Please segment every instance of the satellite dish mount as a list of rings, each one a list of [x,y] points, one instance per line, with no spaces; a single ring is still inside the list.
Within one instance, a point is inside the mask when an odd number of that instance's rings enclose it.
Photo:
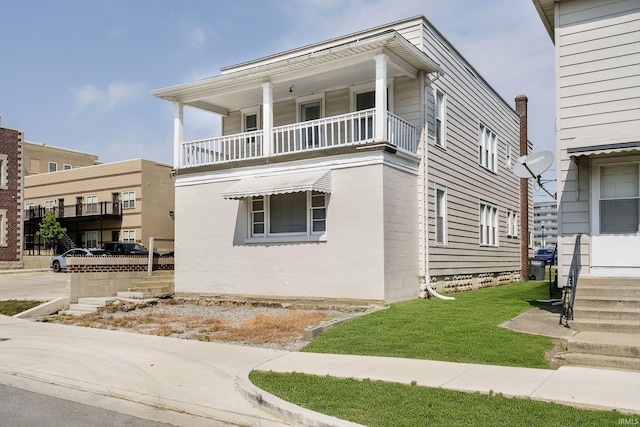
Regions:
[[[512,169],[514,174],[518,177],[524,179],[534,178],[539,186],[550,196],[556,201],[556,195],[549,192],[544,186],[541,180],[541,175],[553,164],[554,158],[553,153],[549,151],[543,151],[543,152],[532,154],[528,156],[522,156],[517,160]]]

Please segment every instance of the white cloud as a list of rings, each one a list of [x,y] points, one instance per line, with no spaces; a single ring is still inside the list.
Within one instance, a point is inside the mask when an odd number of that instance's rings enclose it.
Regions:
[[[135,99],[140,96],[147,96],[145,85],[141,83],[132,83],[119,81],[110,83],[104,88],[98,86],[93,84],[87,84],[78,88],[71,88],[70,90],[74,106],[74,113],[78,114],[88,109],[95,108],[104,111],[109,110],[119,105],[127,103]]]

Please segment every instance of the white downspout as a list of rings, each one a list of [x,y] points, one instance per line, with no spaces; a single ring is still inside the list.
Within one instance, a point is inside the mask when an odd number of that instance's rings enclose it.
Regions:
[[[429,273],[428,249],[429,245],[428,222],[428,192],[427,161],[428,127],[426,106],[427,94],[426,95],[427,86],[432,84],[436,80],[442,76],[439,72],[434,79],[426,83],[424,73],[422,70],[420,73],[421,91],[423,99],[422,106],[422,123],[424,123],[420,144],[419,184],[422,191],[421,209],[419,215],[421,226],[421,234],[420,239],[422,259],[420,261],[420,298],[425,298],[432,296],[444,300],[455,300],[455,298],[441,295],[432,288],[430,282]]]

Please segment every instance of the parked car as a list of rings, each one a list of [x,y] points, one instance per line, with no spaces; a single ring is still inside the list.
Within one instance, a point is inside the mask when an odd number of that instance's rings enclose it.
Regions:
[[[556,251],[552,249],[543,248],[539,249],[535,252],[534,258],[539,259],[545,260],[546,264],[550,264],[555,265],[557,262],[557,255]]]
[[[148,256],[149,252],[146,248],[138,243],[122,242],[104,242],[102,248],[111,255],[137,255]],[[159,257],[158,253],[154,251],[154,257]]]
[[[55,257],[51,259],[50,266],[54,272],[60,272],[66,268],[67,264],[67,256],[95,256],[108,255],[107,251],[97,248],[75,248],[67,251],[62,254]]]

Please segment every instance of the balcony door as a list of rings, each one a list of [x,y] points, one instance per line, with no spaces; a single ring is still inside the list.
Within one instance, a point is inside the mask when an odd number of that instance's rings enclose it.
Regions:
[[[302,130],[302,146],[308,148],[318,147],[321,146],[321,133],[318,125],[313,125],[311,126],[305,126]],[[311,102],[300,105],[300,117],[302,122],[316,120],[321,118],[321,100]]]
[[[373,139],[373,116],[368,117],[359,118],[359,123],[357,131],[358,133],[355,139],[358,141],[363,141]],[[366,92],[357,93],[355,96],[356,111],[361,111],[375,108],[375,91],[368,91]]]

